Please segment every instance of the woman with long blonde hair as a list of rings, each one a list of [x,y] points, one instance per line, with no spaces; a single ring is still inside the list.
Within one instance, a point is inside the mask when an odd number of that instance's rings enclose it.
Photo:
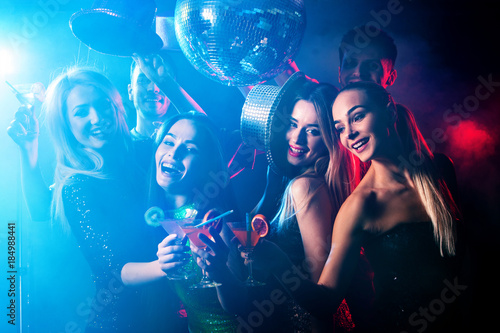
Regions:
[[[91,270],[91,278],[95,284],[96,292],[91,304],[80,311],[88,313],[86,332],[165,331],[166,327],[181,330],[182,323],[174,317],[177,304],[171,300],[164,302],[165,295],[159,295],[162,286],[155,284],[153,293],[146,288],[129,288],[124,285],[120,275],[122,269],[127,262],[145,260],[156,247],[153,236],[142,223],[146,197],[144,172],[139,165],[125,120],[125,112],[119,92],[107,77],[96,70],[83,68],[71,68],[55,78],[48,87],[43,109],[46,124],[50,131],[56,154],[56,168],[52,190],[43,182],[37,161],[37,129],[30,135],[25,129],[26,122],[14,121],[8,131],[11,136],[22,147],[23,181],[32,185],[34,191],[41,194],[41,204],[36,205],[37,216],[49,215],[46,202],[52,198],[52,218],[73,234]],[[32,190],[28,185],[25,190]],[[24,114],[26,110],[17,111]]]
[[[103,75],[97,71],[81,68],[74,68],[59,76],[49,85],[43,109],[51,136],[55,145],[56,159],[54,194],[52,204],[52,210],[55,217],[65,221],[66,219],[62,202],[62,194],[63,188],[71,183],[79,175],[102,179],[111,179],[135,169],[121,167],[132,163],[131,152],[131,140],[125,120],[125,112],[120,94],[111,82]]]

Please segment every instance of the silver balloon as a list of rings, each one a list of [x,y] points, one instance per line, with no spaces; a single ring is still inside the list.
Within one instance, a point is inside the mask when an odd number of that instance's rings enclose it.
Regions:
[[[178,42],[182,51],[193,66],[204,75],[225,85],[236,86],[247,86],[271,79],[282,72],[299,48],[304,33],[306,22],[304,0],[178,0],[175,9],[175,29]]]

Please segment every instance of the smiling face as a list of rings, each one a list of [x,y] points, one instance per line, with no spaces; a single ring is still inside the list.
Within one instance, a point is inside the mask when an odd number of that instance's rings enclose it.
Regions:
[[[153,121],[160,120],[166,113],[170,102],[163,92],[150,80],[146,76],[137,65],[134,69],[128,89],[129,95],[129,99],[134,102],[134,105],[137,111],[141,114],[143,118]]]
[[[384,59],[381,52],[377,47],[371,46],[367,46],[360,51],[356,49],[348,49],[345,53],[340,67],[339,68],[339,81],[341,86],[343,87],[350,83],[359,81],[374,82],[386,88],[394,83],[397,75],[389,59]]]
[[[101,90],[89,85],[78,85],[72,89],[67,98],[66,103],[66,114],[70,129],[76,140],[85,147],[98,150],[110,142],[117,132],[117,124],[115,116],[115,112],[111,101]]]
[[[287,159],[290,164],[297,167],[306,168],[312,167],[319,157],[326,155],[328,151],[322,139],[317,116],[314,105],[310,102],[304,100],[300,100],[295,104],[290,120],[290,127],[286,134],[286,139],[288,143],[288,148]]]
[[[389,114],[386,109],[382,109],[371,101],[367,95],[363,90],[353,89],[341,92],[333,104],[332,111],[335,129],[343,146],[357,156],[361,161],[365,162],[384,155],[382,147],[388,147],[387,142],[389,135],[388,127],[389,121]]]
[[[206,175],[207,165],[209,163],[210,151],[207,131],[196,125],[196,123],[189,119],[181,119],[174,124],[167,133],[158,147],[155,155],[156,175],[157,184],[166,191],[178,193],[182,191],[187,193],[195,187],[203,182]]]

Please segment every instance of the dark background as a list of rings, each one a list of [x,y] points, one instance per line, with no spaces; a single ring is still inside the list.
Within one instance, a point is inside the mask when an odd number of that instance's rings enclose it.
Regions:
[[[448,154],[455,163],[472,258],[468,269],[473,279],[462,297],[470,300],[467,315],[478,325],[496,322],[497,282],[496,276],[499,203],[499,188],[498,161],[500,86],[493,86],[490,95],[465,116],[458,116],[454,122],[446,121],[447,110],[455,108],[474,97],[482,78],[500,83],[498,42],[499,26],[498,12],[493,1],[416,1],[400,0],[401,13],[391,16],[384,28],[395,40],[399,54],[396,63],[398,78],[389,90],[397,101],[413,110],[424,136],[434,143],[433,150]],[[92,293],[91,283],[83,278],[88,269],[70,235],[64,234],[56,224],[31,222],[24,207],[19,187],[19,161],[17,148],[3,130],[0,134],[0,189],[0,227],[0,240],[3,248],[7,238],[7,221],[17,220],[18,240],[21,244],[22,318],[24,332],[62,332],[83,326],[84,319],[77,310]],[[0,1],[0,78],[15,84],[41,82],[45,85],[64,68],[76,64],[91,65],[105,71],[122,93],[124,101],[128,101],[127,90],[130,59],[104,55],[88,49],[73,36],[68,25],[70,15],[82,8],[91,8],[92,0]],[[375,1],[305,0],[307,15],[307,27],[300,49],[295,58],[298,67],[309,76],[338,86],[338,44],[343,33],[356,25],[376,20],[376,13],[386,9],[389,1]],[[244,98],[237,88],[224,86],[201,75],[192,67],[181,52],[170,52],[169,56],[177,67],[178,82],[219,125],[237,130]],[[0,81],[0,127],[6,129],[19,105],[4,83]],[[49,182],[54,163],[52,151],[46,137],[41,133],[41,164]],[[159,16],[173,16],[175,0],[157,1]],[[444,134],[440,141],[434,139],[433,132],[441,128]],[[128,102],[129,122],[134,123],[132,105]],[[0,295],[7,289],[1,282]],[[0,256],[3,268],[5,249]],[[7,321],[2,319],[0,327]]]

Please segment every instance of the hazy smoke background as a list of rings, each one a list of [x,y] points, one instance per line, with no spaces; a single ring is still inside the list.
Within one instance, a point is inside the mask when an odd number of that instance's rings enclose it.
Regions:
[[[475,292],[491,294],[495,281],[491,278],[497,258],[491,256],[498,235],[499,189],[498,162],[500,86],[492,86],[488,97],[468,107],[474,109],[467,115],[447,112],[456,105],[473,102],[482,78],[500,83],[498,42],[499,22],[494,1],[431,1],[305,0],[308,20],[306,33],[296,60],[298,67],[311,77],[338,85],[338,44],[343,33],[354,26],[369,22],[376,22],[394,37],[399,53],[396,65],[398,78],[390,90],[396,100],[413,110],[425,137],[434,142],[435,151],[444,152],[454,160],[465,214],[468,219],[468,235],[471,242],[474,261],[470,269],[482,282]],[[17,220],[18,238],[22,242],[23,326],[26,332],[62,332],[73,326],[79,329],[84,323],[83,309],[92,290],[90,281],[81,277],[89,271],[70,235],[64,235],[55,225],[31,222],[24,207],[19,186],[19,152],[3,129],[0,133],[1,150],[0,169],[0,237],[1,245],[0,262],[5,262],[6,221]],[[82,8],[90,8],[92,0],[0,0],[0,52],[10,53],[10,60],[0,57],[1,79],[16,83],[41,82],[45,84],[64,67],[77,63],[94,65],[106,71],[126,101],[130,58],[117,58],[90,51],[71,34],[68,23],[70,15]],[[234,129],[238,128],[243,97],[236,88],[222,86],[198,74],[180,52],[169,55],[178,69],[178,81],[205,110],[212,117],[222,126]],[[0,81],[0,97],[2,108],[0,115],[0,128],[6,129],[19,105],[4,83]],[[42,133],[41,164],[49,182],[53,166],[53,156],[47,137]],[[159,15],[172,16],[175,0],[157,1]],[[378,21],[390,5],[400,9],[397,13]],[[442,129],[439,142],[433,139],[434,130]],[[130,122],[134,120],[132,106],[129,102]],[[481,314],[481,321],[488,322],[487,312]],[[8,289],[0,282],[0,295]]]

